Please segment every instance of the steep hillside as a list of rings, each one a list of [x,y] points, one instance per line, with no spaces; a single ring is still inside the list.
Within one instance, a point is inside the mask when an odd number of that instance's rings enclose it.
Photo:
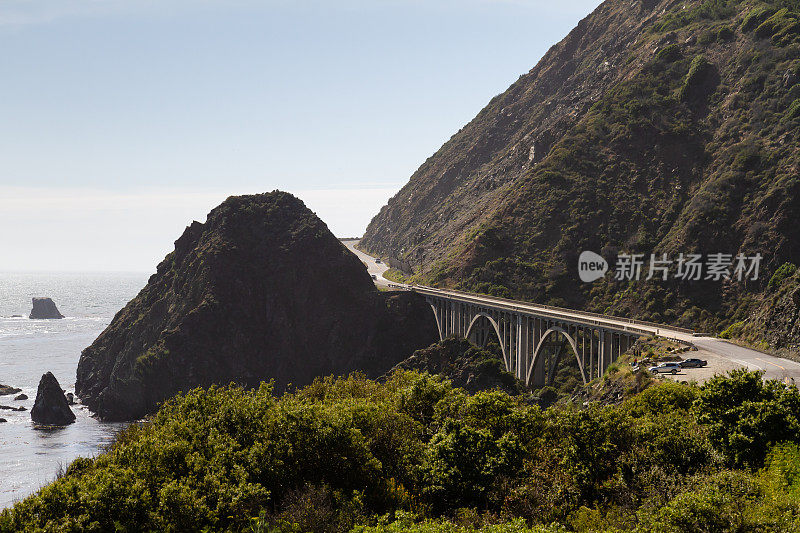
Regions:
[[[409,182],[372,221],[361,245],[412,276],[416,281],[715,330],[747,317],[774,271],[785,262],[800,263],[800,2],[796,1],[607,1],[581,22],[530,71],[491,103],[418,169]],[[675,263],[667,281],[616,281],[612,275],[619,253],[665,254],[675,262],[681,253],[763,255],[759,279],[675,280]],[[612,273],[591,285],[578,279],[578,255],[586,249],[601,253],[611,265]]]
[[[175,394],[199,386],[234,383],[255,387],[263,380],[274,379],[278,388],[309,383],[317,376],[361,371],[376,377],[417,350],[438,339],[429,307],[419,296],[407,293],[378,293],[364,266],[301,201],[283,192],[252,196],[231,197],[209,214],[205,225],[195,221],[175,243],[175,251],[166,257],[141,293],[116,315],[109,327],[82,353],[78,368],[76,390],[84,403],[106,420],[133,419],[153,411],[158,403]]]

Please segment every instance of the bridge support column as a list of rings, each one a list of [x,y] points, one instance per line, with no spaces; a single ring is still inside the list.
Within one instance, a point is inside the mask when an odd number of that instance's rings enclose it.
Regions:
[[[530,369],[530,374],[528,378],[528,386],[541,387],[545,385],[546,381],[546,377],[543,357],[538,357],[533,368]],[[542,349],[541,345],[543,341],[543,335],[547,328],[544,319],[539,318],[535,318],[533,329],[533,341],[532,352],[533,354]]]
[[[605,371],[613,359],[613,333],[610,332],[602,331],[604,340],[602,352],[601,363],[598,369],[598,377],[602,377]]]
[[[517,347],[516,370],[515,374],[519,380],[525,381],[525,372],[527,368],[528,342],[528,318],[521,315],[517,315]]]

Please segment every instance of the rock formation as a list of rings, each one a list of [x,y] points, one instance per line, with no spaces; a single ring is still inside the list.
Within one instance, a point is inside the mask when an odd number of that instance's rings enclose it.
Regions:
[[[413,370],[440,375],[450,380],[454,386],[463,388],[472,393],[480,391],[497,389],[513,395],[525,392],[525,385],[511,373],[506,371],[501,357],[486,350],[475,347],[466,340],[449,338],[431,346],[417,351],[411,356],[397,365],[391,370]]]
[[[34,406],[31,412],[31,418],[36,424],[61,426],[70,424],[74,422],[76,418],[75,414],[71,411],[63,392],[56,378],[51,372],[48,372],[41,377]]]
[[[76,395],[92,410],[106,420],[128,420],[142,417],[175,393],[196,387],[235,382],[251,388],[266,380],[274,380],[278,390],[310,383],[315,377],[359,371],[376,378],[419,348],[430,345],[438,337],[428,304],[415,293],[379,293],[364,266],[299,199],[278,191],[267,194],[230,198],[210,213],[205,223],[191,223],[139,295],[120,311],[106,330],[81,355],[77,374]]]
[[[29,399],[27,398],[29,397],[25,394],[19,394],[13,399],[16,401],[21,401]]]
[[[32,300],[32,310],[29,317],[31,319],[62,319],[64,317],[58,310],[55,304],[51,298],[41,297],[34,297]]]
[[[21,389],[6,385],[4,385],[0,384],[0,396],[14,394],[21,392]]]

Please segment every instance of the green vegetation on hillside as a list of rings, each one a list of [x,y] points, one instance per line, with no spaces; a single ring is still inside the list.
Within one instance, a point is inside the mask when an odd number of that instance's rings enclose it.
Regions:
[[[395,372],[384,385],[358,376],[321,379],[298,391],[275,398],[268,384],[256,391],[228,388],[197,389],[168,402],[150,421],[127,428],[104,455],[73,462],[59,479],[0,515],[0,531],[127,531],[414,532],[697,531],[793,531],[800,528],[800,392],[795,388],[761,380],[759,374],[738,371],[696,387],[670,382],[658,383],[616,405],[559,403],[545,410],[497,390],[469,394],[439,378],[413,372]]]

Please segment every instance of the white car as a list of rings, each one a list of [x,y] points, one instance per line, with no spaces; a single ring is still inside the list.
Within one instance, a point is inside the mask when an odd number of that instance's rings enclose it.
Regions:
[[[648,370],[652,373],[656,374],[659,373],[667,373],[676,374],[680,372],[682,367],[679,362],[666,362],[659,365],[650,367]]]

